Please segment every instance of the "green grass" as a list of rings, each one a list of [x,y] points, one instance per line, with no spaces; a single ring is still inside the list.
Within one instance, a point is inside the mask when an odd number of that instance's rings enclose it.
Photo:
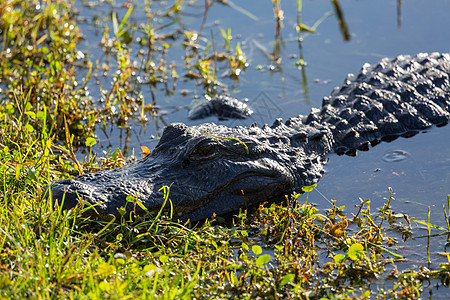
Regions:
[[[139,100],[140,92],[131,73],[142,67],[152,80],[176,78],[174,67],[166,64],[162,55],[158,64],[151,64],[167,43],[149,23],[144,29],[152,41],[150,58],[140,68],[132,63],[129,50],[122,47],[131,31],[125,17],[121,20],[116,19],[112,37],[105,32],[104,41],[114,38],[110,48],[104,50],[116,54],[118,71],[111,89],[104,92],[104,107],[96,107],[84,88],[93,73],[98,71],[77,48],[80,36],[71,2],[40,2],[40,9],[36,10],[37,1],[2,1],[0,5],[0,28],[2,32],[0,62],[2,87],[0,109],[0,196],[0,298],[112,298],[186,299],[193,298],[241,298],[245,299],[322,298],[335,299],[348,297],[417,298],[424,283],[432,277],[448,287],[450,279],[450,264],[441,264],[439,269],[430,271],[425,268],[399,271],[396,267],[402,258],[391,246],[402,242],[398,237],[410,238],[409,216],[393,213],[390,204],[393,194],[379,210],[370,209],[370,201],[362,202],[357,215],[348,215],[334,202],[326,209],[320,211],[308,203],[308,195],[314,187],[305,189],[306,194],[289,196],[283,204],[263,205],[254,213],[239,212],[233,220],[225,222],[219,217],[197,224],[184,224],[172,221],[168,216],[150,214],[139,217],[123,210],[121,218],[105,220],[83,217],[83,208],[62,210],[45,195],[49,185],[53,181],[88,172],[121,167],[134,157],[125,158],[118,149],[97,158],[91,148],[95,142],[95,122],[117,121],[126,125],[126,118],[156,113],[152,107]],[[230,46],[229,31],[223,30],[226,47],[225,52],[210,51],[212,44],[209,40],[202,48],[190,32],[185,32],[183,39],[189,56],[184,59],[192,67],[192,74],[211,94],[219,84],[215,75],[216,59],[230,64],[230,77],[236,81],[240,69],[246,68],[245,56],[238,45],[234,49]],[[166,14],[175,14],[181,10],[182,1],[177,1]],[[118,117],[107,113],[113,104],[120,107]],[[85,160],[79,161],[76,155],[77,150],[85,150]],[[166,197],[171,195],[167,187]]]

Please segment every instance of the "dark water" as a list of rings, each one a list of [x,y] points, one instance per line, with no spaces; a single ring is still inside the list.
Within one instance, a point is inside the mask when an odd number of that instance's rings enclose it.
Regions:
[[[234,2],[257,18],[253,18],[227,6],[215,3],[209,10],[203,33],[209,39],[220,40],[219,27],[231,29],[233,47],[238,40],[247,57],[249,65],[239,82],[225,81],[232,96],[241,99],[247,99],[257,113],[247,121],[236,120],[220,121],[215,117],[193,122],[187,119],[187,107],[193,105],[194,94],[202,95],[203,91],[194,81],[179,80],[177,90],[168,97],[160,87],[153,90],[160,113],[155,120],[149,120],[143,128],[139,122],[124,130],[111,126],[104,132],[97,130],[99,142],[105,147],[118,148],[129,153],[134,148],[137,152],[142,144],[153,149],[164,125],[176,121],[192,125],[204,122],[217,122],[232,126],[239,125],[270,123],[277,117],[286,118],[310,112],[311,107],[320,107],[322,97],[328,95],[332,88],[341,84],[347,73],[356,73],[365,62],[374,63],[383,57],[392,57],[402,54],[415,54],[421,52],[450,52],[450,0],[417,1],[403,1],[399,10],[399,1],[341,0],[342,9],[350,34],[350,41],[344,41],[335,15],[327,16],[318,27],[316,34],[305,34],[302,46],[305,60],[307,64],[304,75],[295,65],[300,53],[295,27],[297,20],[297,1],[281,1],[281,8],[284,12],[284,26],[278,39],[283,42],[280,52],[282,69],[272,68],[272,63],[261,49],[272,52],[277,44],[275,34],[276,25],[271,1],[248,0]],[[392,206],[395,211],[408,214],[419,220],[426,220],[428,207],[431,207],[432,224],[445,226],[442,207],[450,193],[450,125],[443,128],[433,128],[410,139],[401,138],[389,143],[383,143],[367,152],[359,152],[357,157],[331,156],[325,176],[319,183],[318,189],[322,195],[316,192],[310,198],[321,207],[329,207],[329,203],[324,197],[338,200],[339,205],[345,204],[348,211],[354,211],[359,197],[372,200],[372,208],[381,207],[388,194],[387,188],[391,186],[396,194]],[[117,0],[115,5],[100,4],[89,9],[80,4],[80,13],[86,20],[82,28],[87,38],[85,46],[94,57],[101,60],[105,58],[98,46],[103,31],[102,26],[96,28],[91,21],[94,14],[107,19],[111,10],[115,9],[120,17],[128,10],[122,7],[123,2]],[[331,1],[323,0],[303,1],[302,22],[310,26],[333,9]],[[424,239],[400,243],[399,249],[408,253],[408,264],[426,263],[425,243]],[[203,15],[203,0],[193,6],[185,9],[190,13],[181,15],[185,29],[199,30]],[[445,237],[432,242],[432,266],[436,267],[438,262],[445,262],[446,258],[437,254],[444,251]],[[169,61],[173,60],[182,65],[183,47],[175,42],[169,52]],[[131,20],[136,23],[145,22],[146,17],[140,1],[132,13]],[[98,86],[90,85],[91,94],[99,98]],[[417,224],[413,223],[414,232],[426,234]],[[150,99],[150,89],[143,88],[143,97]],[[106,76],[101,83],[107,86],[112,79]],[[165,2],[156,2],[156,6],[164,7]],[[182,95],[182,89],[188,91],[187,97]]]

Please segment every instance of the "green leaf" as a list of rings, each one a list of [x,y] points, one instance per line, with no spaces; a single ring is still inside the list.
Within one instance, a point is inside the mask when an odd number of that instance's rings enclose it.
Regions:
[[[258,245],[253,245],[252,247],[252,251],[253,251],[255,255],[260,255],[262,252],[262,248]]]
[[[101,283],[100,281],[99,287],[101,291],[108,292],[110,291],[112,287],[111,284],[107,283],[109,282],[103,281]]]
[[[6,112],[6,113],[10,115],[14,114],[15,110],[14,106],[12,104],[8,104],[5,106]]]
[[[121,35],[121,40],[122,44],[130,44],[133,40],[132,34],[131,36],[128,31],[124,31],[126,32],[121,33],[123,32],[118,33]]]
[[[311,33],[315,33],[316,31],[312,28],[304,24],[300,24],[301,29],[302,29]]]
[[[214,247],[215,248],[217,249],[218,248],[217,243],[213,240],[211,240],[211,243]]]
[[[50,66],[53,72],[54,73],[58,73],[56,72],[61,71],[62,67],[62,64],[58,61],[54,60],[50,62]]]
[[[26,131],[30,133],[34,131],[34,129],[32,125],[28,124],[26,124],[25,127]]]
[[[116,236],[116,241],[119,242],[123,240],[123,235],[124,234],[120,233]],[[104,228],[108,226],[108,223],[107,226],[104,227]]]
[[[348,251],[347,253],[348,257],[354,261],[359,260],[361,260],[364,256],[364,249],[363,245],[359,243],[355,243],[350,246]]]
[[[170,258],[166,255],[161,255],[159,258],[159,259],[162,263],[166,263],[169,259]]]
[[[40,120],[44,120],[46,116],[46,115],[45,111],[38,111],[36,115],[36,117]]]
[[[115,161],[117,159],[120,152],[120,149],[118,148],[113,152],[112,157]]]
[[[314,185],[306,186],[302,187],[302,191],[305,192],[310,192],[318,185],[316,184],[312,184]]]
[[[448,231],[447,229],[436,225],[432,224],[431,223],[418,220],[413,220],[414,222],[427,226],[444,231]]]
[[[336,263],[339,263],[343,261],[345,259],[345,255],[341,254],[336,254],[333,259],[334,259],[335,264]]]
[[[114,262],[119,265],[125,265],[126,261],[126,257],[125,255],[117,254],[114,257]]]
[[[32,119],[35,119],[36,118],[36,114],[32,111],[28,111],[27,110],[26,115]]]
[[[290,282],[295,278],[295,275],[290,273],[288,274],[286,274],[283,278],[280,283],[280,287],[285,285]]]
[[[126,209],[123,207],[119,207],[121,208],[117,208],[118,211],[121,216],[124,216],[126,212]]]
[[[243,242],[241,246],[244,251],[248,252],[249,250],[249,248],[247,244]]]
[[[90,137],[89,136],[86,140],[86,146],[89,147],[90,147],[96,144],[96,140],[94,138]]]
[[[152,264],[148,264],[150,265],[145,265],[143,269],[144,272],[153,271],[157,269],[156,265]]]
[[[132,6],[130,6],[126,14],[121,22],[119,26],[117,36],[115,37],[119,37],[122,33],[123,35],[122,29],[126,23],[126,22],[134,7]]]
[[[129,202],[135,203],[137,200],[134,196],[130,195],[129,194],[126,198],[126,201]]]
[[[301,194],[293,192],[295,193],[291,194],[291,197],[295,200],[297,200]]]
[[[30,168],[28,171],[28,177],[32,179],[34,181],[38,181],[35,171],[31,170]]]
[[[268,263],[270,261],[271,257],[269,254],[262,254],[264,255],[260,255],[256,260],[256,265],[261,266],[264,264]]]
[[[142,202],[138,200],[136,200],[136,204],[138,204],[138,205],[143,211],[148,212],[148,208],[144,206]]]

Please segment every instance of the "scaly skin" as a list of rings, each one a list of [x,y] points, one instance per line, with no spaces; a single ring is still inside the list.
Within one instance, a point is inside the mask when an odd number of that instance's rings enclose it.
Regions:
[[[95,207],[98,213],[118,215],[117,207],[126,207],[129,211],[133,205],[125,201],[128,194],[136,197],[151,211],[158,211],[163,202],[162,186],[172,184],[170,195],[175,215],[181,219],[198,220],[209,217],[214,213],[218,215],[235,211],[239,208],[272,200],[317,182],[322,175],[327,155],[334,152],[353,155],[357,149],[365,150],[383,140],[392,140],[399,136],[409,137],[433,125],[441,126],[447,124],[450,117],[450,54],[431,53],[397,57],[391,60],[385,59],[373,66],[366,64],[358,75],[349,75],[342,86],[335,89],[329,97],[324,98],[322,108],[313,110],[309,115],[289,119],[285,123],[277,119],[272,126],[265,125],[260,128],[256,126],[231,128],[210,123],[189,127],[181,123],[175,123],[168,126],[155,149],[146,157],[118,169],[82,175],[75,178],[58,181],[51,185],[52,197],[60,203],[64,197],[64,208],[73,208],[80,198],[92,204],[99,204]]]
[[[244,119],[253,114],[253,110],[246,104],[234,98],[227,96],[221,96],[213,98],[208,101],[201,103],[193,108],[189,113],[189,118],[192,120],[204,118],[210,115],[216,115],[220,118],[227,118]]]

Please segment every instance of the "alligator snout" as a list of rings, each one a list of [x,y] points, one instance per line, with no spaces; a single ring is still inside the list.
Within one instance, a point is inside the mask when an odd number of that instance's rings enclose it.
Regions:
[[[88,184],[84,184],[81,182],[74,179],[66,179],[55,182],[50,186],[51,194],[53,201],[58,203],[58,204],[62,205],[63,209],[69,209],[75,207],[81,200],[90,198],[90,192],[92,189]]]

